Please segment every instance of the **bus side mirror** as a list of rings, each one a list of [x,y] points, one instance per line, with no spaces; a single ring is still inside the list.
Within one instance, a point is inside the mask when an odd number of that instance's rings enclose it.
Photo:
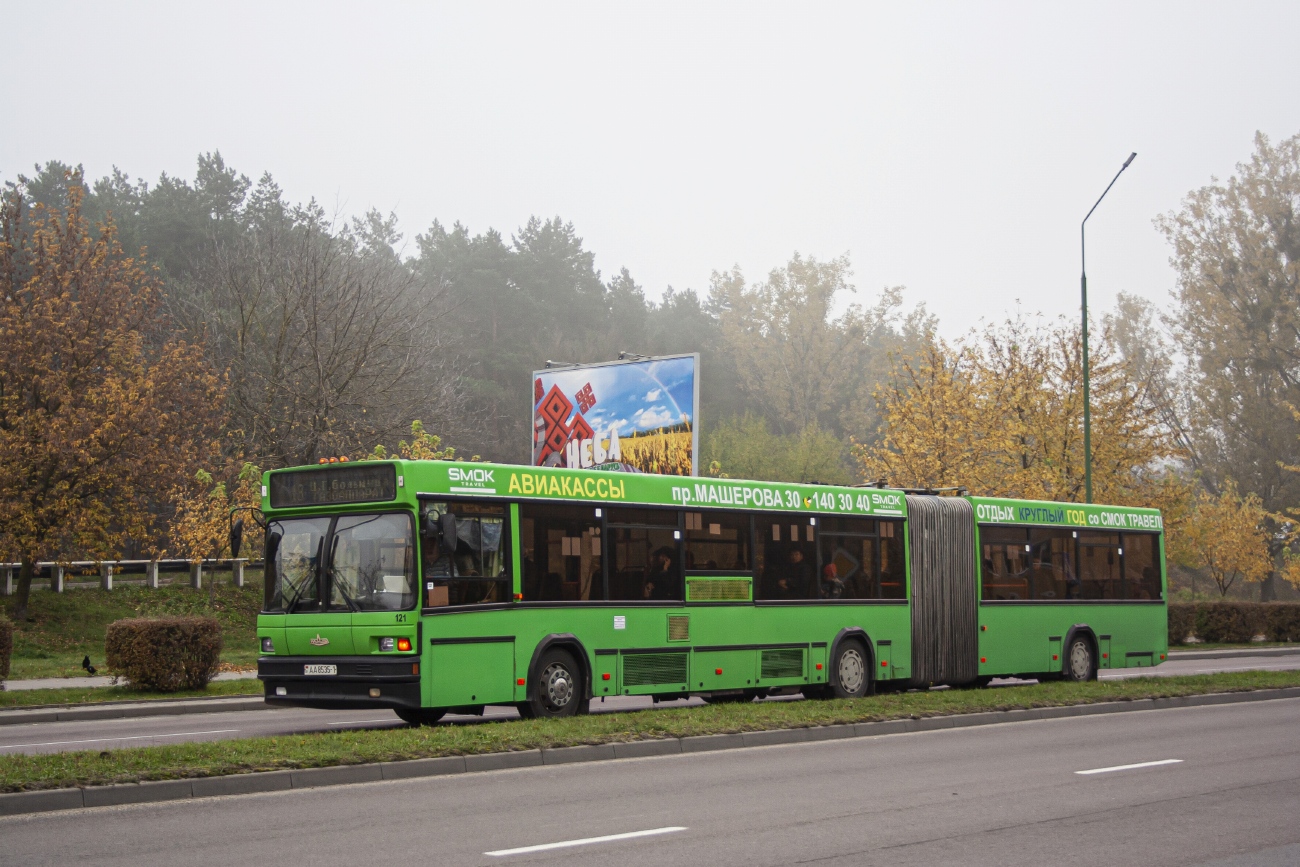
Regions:
[[[229,534],[229,542],[232,559],[238,558],[242,543],[243,527],[244,522],[242,518],[238,518],[232,522]]]
[[[443,545],[448,547],[449,551],[454,551],[457,543],[457,535],[456,518],[454,514],[448,512],[439,517],[439,529]]]

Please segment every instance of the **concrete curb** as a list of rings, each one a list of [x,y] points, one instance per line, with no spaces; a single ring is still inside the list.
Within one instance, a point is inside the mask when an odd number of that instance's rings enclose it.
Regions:
[[[1185,660],[1197,660],[1231,658],[1246,658],[1269,657],[1300,655],[1300,644],[1294,647],[1254,648],[1228,648],[1217,650],[1168,650],[1166,661]]]
[[[855,738],[1138,711],[1181,708],[1294,698],[1300,698],[1300,687],[1277,689],[990,712],[817,727],[677,738],[426,759],[269,772],[259,772],[179,780],[0,794],[0,817],[90,807],[254,793],[574,763]]]
[[[125,703],[90,703],[63,707],[55,706],[40,706],[29,709],[9,709],[0,711],[0,726],[20,724],[112,719],[257,710],[270,708],[261,695],[249,696],[216,696],[209,698],[173,701],[155,700]]]

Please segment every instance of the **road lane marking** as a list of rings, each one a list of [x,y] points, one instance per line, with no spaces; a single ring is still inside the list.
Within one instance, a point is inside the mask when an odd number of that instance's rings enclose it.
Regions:
[[[20,744],[14,744],[0,745],[0,749],[11,749],[16,748],[80,744],[87,743],[97,743],[109,741],[177,737],[222,733],[232,733],[240,731],[233,729],[231,730],[215,730],[166,734],[114,737],[67,741]]]
[[[1142,768],[1169,765],[1184,762],[1180,759],[1167,759],[1162,760],[1100,768],[1078,771],[1074,772],[1079,775],[1090,775]]]
[[[487,856],[501,857],[571,847],[672,833],[687,830],[687,827],[677,826],[587,838],[523,847],[485,852]]]
[[[384,722],[391,722],[395,723],[401,721],[395,717],[385,717],[385,718],[361,720],[335,721],[326,723],[326,725],[345,725],[366,724]]]

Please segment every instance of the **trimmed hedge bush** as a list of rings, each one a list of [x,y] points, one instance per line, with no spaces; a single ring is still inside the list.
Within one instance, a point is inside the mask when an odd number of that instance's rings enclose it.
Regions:
[[[1269,641],[1300,641],[1300,604],[1290,603],[1269,603],[1267,607],[1273,609],[1267,621],[1264,633]]]
[[[1171,646],[1184,644],[1195,633],[1195,604],[1171,603],[1168,607],[1168,642]]]
[[[13,642],[13,625],[8,619],[0,614],[0,684],[9,677]]]
[[[1264,635],[1268,641],[1300,641],[1300,603],[1287,603],[1211,602],[1207,603],[1171,603],[1168,607],[1169,645],[1179,645],[1187,643],[1188,638],[1193,636],[1201,641],[1211,643],[1250,643],[1257,635]]]
[[[107,666],[113,674],[123,678],[134,687],[163,692],[204,688],[217,672],[222,644],[221,627],[216,619],[201,617],[178,617],[174,618],[118,620],[108,626],[105,645]]]

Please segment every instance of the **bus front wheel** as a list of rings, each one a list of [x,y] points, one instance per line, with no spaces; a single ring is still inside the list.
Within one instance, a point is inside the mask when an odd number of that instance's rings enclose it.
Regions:
[[[1073,681],[1083,682],[1097,679],[1097,668],[1095,655],[1090,642],[1086,637],[1078,636],[1071,643],[1067,661],[1067,678]]]
[[[871,694],[874,685],[871,668],[866,650],[861,643],[855,640],[844,640],[836,650],[831,670],[835,675],[831,689],[835,698],[856,698]]]
[[[396,709],[395,712],[399,718],[408,724],[414,726],[431,725],[435,724],[445,715],[446,711],[439,709]]]
[[[571,716],[579,712],[585,700],[585,685],[582,673],[573,656],[567,650],[555,649],[545,653],[539,661],[528,691],[528,700],[521,704],[519,709],[522,716],[529,718],[550,718]]]

